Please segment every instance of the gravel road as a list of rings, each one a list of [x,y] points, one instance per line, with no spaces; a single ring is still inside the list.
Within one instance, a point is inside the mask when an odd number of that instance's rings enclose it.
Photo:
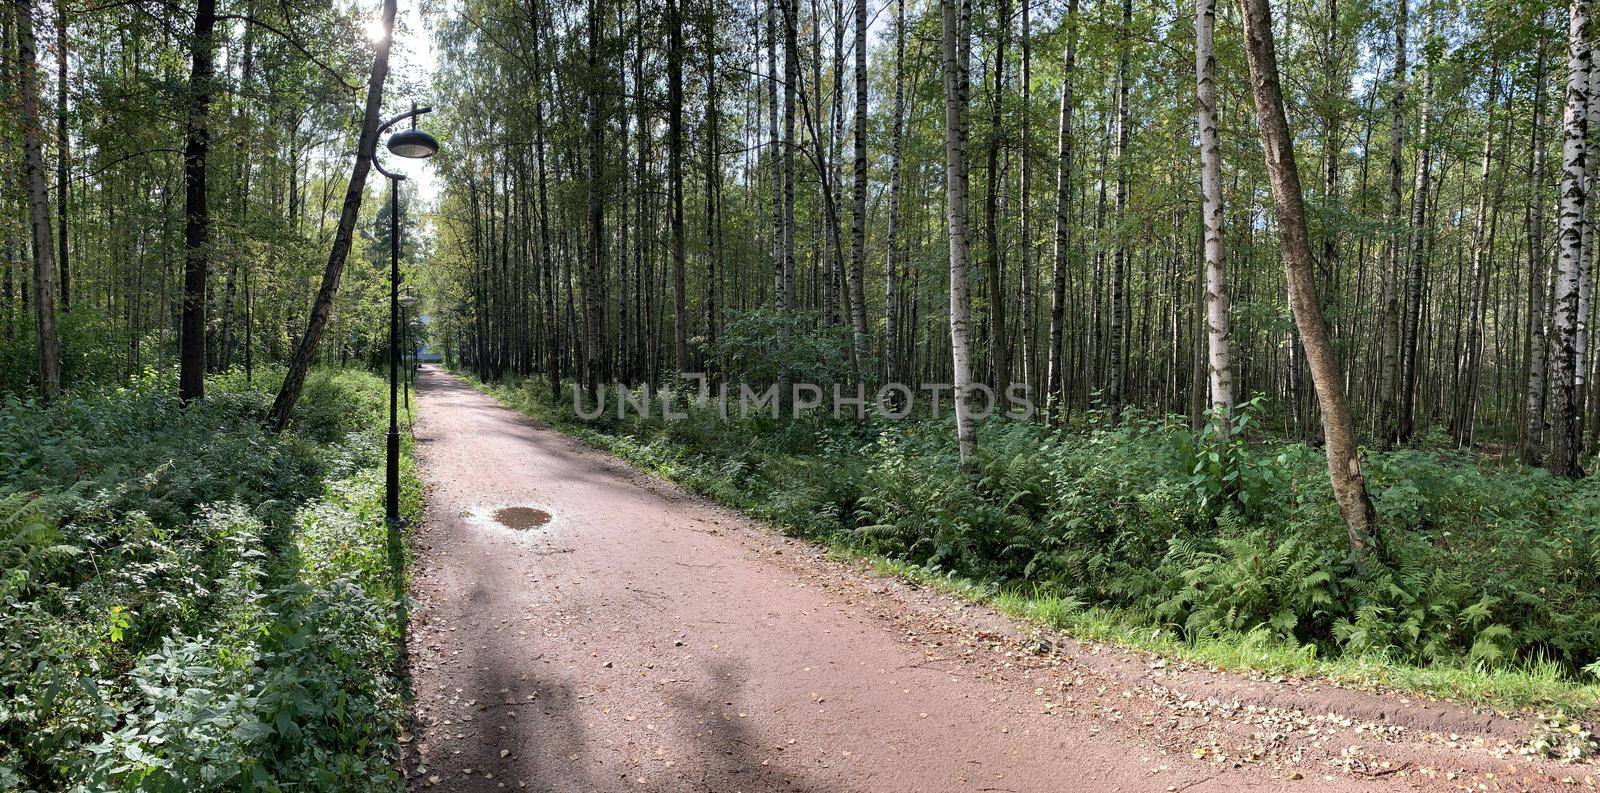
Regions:
[[[461,791],[816,791],[1314,791],[1394,789],[1585,789],[1585,771],[1528,763],[1511,751],[1517,724],[1442,706],[1354,694],[1305,681],[1252,680],[1108,647],[1056,641],[993,613],[835,559],[625,465],[508,409],[433,366],[420,374],[416,453],[429,504],[418,534],[410,660],[416,695],[405,770],[414,789]],[[1457,722],[1479,733],[1447,735]]]

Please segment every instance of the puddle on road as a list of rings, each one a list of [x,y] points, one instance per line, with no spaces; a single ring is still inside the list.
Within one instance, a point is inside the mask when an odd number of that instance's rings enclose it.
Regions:
[[[493,514],[493,519],[500,524],[508,528],[519,530],[526,530],[543,526],[551,520],[550,513],[536,508],[519,506],[496,509]]]

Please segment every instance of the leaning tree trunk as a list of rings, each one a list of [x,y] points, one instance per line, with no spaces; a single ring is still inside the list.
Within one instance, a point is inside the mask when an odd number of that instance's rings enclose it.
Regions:
[[[1204,232],[1205,298],[1210,400],[1215,416],[1215,429],[1225,436],[1231,426],[1231,413],[1234,401],[1230,348],[1229,299],[1224,280],[1222,230],[1221,153],[1216,115],[1214,34],[1216,17],[1216,0],[1196,0],[1196,19],[1197,115],[1200,139],[1202,214]]]
[[[970,474],[976,471],[976,443],[970,399],[970,354],[968,336],[970,305],[968,278],[969,247],[968,242],[968,136],[967,121],[970,51],[968,36],[971,14],[970,0],[941,0],[946,168],[947,226],[949,238],[950,324],[954,398],[958,448],[962,469]]]
[[[271,427],[279,432],[286,426],[301,393],[314,356],[332,312],[345,262],[351,246],[375,144],[384,84],[388,73],[388,58],[393,35],[397,0],[385,0],[383,8],[384,37],[376,44],[374,61],[366,95],[361,132],[358,141],[356,157],[347,187],[332,246],[306,328],[290,362],[268,418]]]
[[[24,162],[32,239],[34,275],[33,280],[33,304],[35,312],[38,369],[40,396],[47,400],[59,395],[61,385],[60,356],[54,304],[56,270],[42,152],[37,53],[33,30],[32,10],[30,0],[19,0],[16,6]]]
[[[1360,566],[1380,553],[1375,515],[1365,484],[1343,379],[1316,292],[1313,265],[1300,181],[1279,82],[1269,0],[1242,0],[1246,40],[1246,52],[1263,147],[1265,153],[1294,318],[1299,329],[1322,413],[1326,453],[1333,490],[1347,529],[1349,549]]]
[[[1551,329],[1551,445],[1548,467],[1553,474],[1569,478],[1581,477],[1577,381],[1579,304],[1582,246],[1582,230],[1586,201],[1584,190],[1586,171],[1585,146],[1589,92],[1589,71],[1593,67],[1589,0],[1572,0],[1569,13],[1568,75],[1563,126],[1563,145],[1554,296]]]
[[[189,87],[185,150],[183,154],[185,193],[185,256],[178,397],[186,402],[203,398],[206,366],[205,339],[207,304],[206,294],[209,264],[209,213],[207,201],[207,159],[210,141],[208,122],[214,72],[214,31],[216,20],[215,0],[199,0],[195,14],[191,48],[192,64]]]

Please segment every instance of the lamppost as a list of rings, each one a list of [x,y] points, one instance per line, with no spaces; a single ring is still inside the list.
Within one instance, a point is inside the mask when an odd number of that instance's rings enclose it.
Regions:
[[[440,144],[430,135],[416,128],[416,117],[432,111],[430,107],[419,108],[413,103],[412,109],[383,122],[373,137],[374,150],[367,153],[378,172],[391,180],[391,243],[389,361],[389,418],[386,455],[385,519],[390,535],[391,553],[398,550],[398,532],[401,521],[399,513],[399,437],[397,424],[400,314],[399,227],[398,186],[405,176],[385,170],[376,155],[375,142],[394,125],[406,119],[412,119],[412,127],[390,135],[386,145],[389,151],[397,156],[412,159],[426,159],[437,153]]]

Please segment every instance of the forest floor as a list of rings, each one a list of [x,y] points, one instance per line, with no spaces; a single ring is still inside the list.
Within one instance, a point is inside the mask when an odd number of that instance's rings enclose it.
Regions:
[[[1596,788],[1596,767],[1531,760],[1517,751],[1537,724],[1409,696],[1340,689],[1315,680],[1250,678],[1116,648],[1045,635],[1028,625],[789,538],[525,418],[431,365],[420,374],[414,451],[427,494],[426,516],[418,532],[410,649],[415,734],[407,736],[406,772],[414,789],[576,791],[875,791],[1580,790]]]

